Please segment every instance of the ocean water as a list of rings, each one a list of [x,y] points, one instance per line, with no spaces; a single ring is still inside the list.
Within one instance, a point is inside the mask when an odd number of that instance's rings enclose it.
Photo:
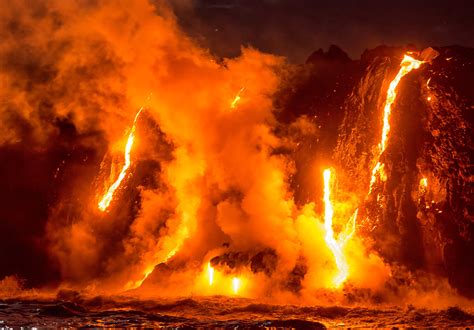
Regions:
[[[127,297],[103,297],[68,299],[6,299],[0,300],[0,329],[12,327],[106,327],[110,328],[123,327],[193,328],[252,329],[320,329],[328,327],[341,327],[345,328],[360,327],[368,328],[383,327],[474,327],[474,311],[464,310],[455,306],[439,310],[416,308],[412,306],[404,307],[372,307],[312,306],[278,305],[259,303],[250,299],[216,296],[206,297],[158,300],[144,300]]]

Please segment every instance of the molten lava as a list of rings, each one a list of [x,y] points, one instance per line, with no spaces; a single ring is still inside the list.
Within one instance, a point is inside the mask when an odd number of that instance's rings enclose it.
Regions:
[[[393,104],[397,95],[396,89],[401,79],[413,70],[418,68],[425,62],[415,59],[408,55],[404,55],[404,57],[400,64],[400,68],[395,78],[391,81],[388,89],[386,99],[384,106],[383,121],[381,140],[378,146],[377,155],[377,162],[372,170],[369,193],[372,192],[374,185],[378,178],[385,182],[386,178],[383,165],[380,161],[380,158],[386,148],[390,129],[390,116]]]
[[[425,190],[426,190],[428,186],[428,182],[427,178],[423,177],[424,178],[420,179],[420,184],[419,182],[420,188],[421,188]]]
[[[208,266],[208,271],[209,285],[212,286],[214,281],[214,269],[211,265],[209,261]]]
[[[325,214],[324,218],[325,232],[325,240],[327,245],[330,249],[335,259],[336,265],[338,269],[338,273],[334,279],[333,278],[333,283],[336,288],[340,287],[343,282],[347,279],[349,272],[349,268],[346,259],[344,255],[342,246],[334,237],[334,233],[332,225],[334,212],[332,204],[331,205],[330,195],[331,169],[327,169],[323,171],[324,181],[324,196]]]
[[[120,173],[116,180],[109,188],[98,204],[98,207],[102,212],[107,210],[113,198],[115,191],[119,188],[121,183],[126,176],[128,170],[131,164],[131,155],[130,157],[132,147],[134,143],[136,127],[136,123],[138,118],[140,114],[144,107],[141,107],[135,116],[131,130],[128,137],[124,153],[124,164]]]
[[[238,103],[241,99],[241,94],[245,89],[245,87],[242,87],[237,94],[231,103],[230,107],[233,109],[236,108],[236,107]]]
[[[236,277],[235,276],[232,280],[232,286],[233,292],[234,294],[238,294],[240,287],[240,279]]]

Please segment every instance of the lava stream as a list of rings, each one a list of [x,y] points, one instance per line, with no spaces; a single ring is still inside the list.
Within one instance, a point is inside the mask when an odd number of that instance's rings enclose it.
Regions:
[[[212,286],[214,281],[214,268],[212,267],[210,261],[208,264],[208,273],[209,281],[209,285]]]
[[[141,107],[136,114],[133,123],[131,130],[128,137],[124,153],[124,164],[122,169],[117,179],[109,188],[98,204],[98,208],[102,211],[106,211],[110,204],[113,198],[115,192],[119,187],[121,183],[125,177],[129,168],[131,164],[131,159],[130,155],[131,151],[134,141],[135,137],[136,125],[137,120],[140,114],[144,107]]]
[[[346,279],[348,277],[349,269],[347,262],[342,249],[342,245],[338,243],[334,237],[334,232],[332,227],[332,223],[334,211],[331,203],[330,196],[330,188],[331,170],[327,169],[323,171],[324,181],[324,191],[325,219],[325,223],[324,221],[326,236],[325,234],[325,239],[326,243],[332,252],[334,256],[337,268],[338,268],[338,273],[334,280],[334,285],[337,289]]]
[[[383,171],[383,165],[380,161],[381,156],[385,150],[387,145],[388,137],[390,130],[390,116],[393,104],[397,95],[396,89],[401,79],[407,74],[413,70],[418,68],[425,62],[415,59],[408,55],[404,55],[404,57],[400,64],[400,68],[395,78],[390,83],[388,90],[384,107],[383,124],[381,140],[378,146],[377,158],[377,162],[373,169],[372,169],[369,193],[372,192],[375,183],[378,177],[385,181],[385,174]]]
[[[235,276],[232,280],[232,284],[233,292],[234,294],[238,294],[240,287],[240,279],[236,277]]]

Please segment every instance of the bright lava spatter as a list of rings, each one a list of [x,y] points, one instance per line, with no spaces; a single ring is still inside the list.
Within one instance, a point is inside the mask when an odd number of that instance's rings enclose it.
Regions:
[[[131,159],[130,155],[131,151],[134,141],[135,137],[136,125],[137,120],[140,114],[144,107],[141,107],[136,114],[133,123],[131,130],[128,137],[125,149],[124,156],[124,164],[122,169],[117,179],[109,188],[98,204],[98,208],[102,211],[106,211],[110,204],[113,198],[115,191],[119,188],[121,183],[125,177],[129,168],[131,164]]]
[[[324,196],[325,214],[324,218],[325,234],[325,240],[327,245],[330,249],[334,256],[338,272],[337,276],[335,277],[333,281],[336,288],[340,287],[343,282],[347,279],[349,272],[349,268],[341,246],[335,239],[333,230],[332,223],[334,212],[333,207],[331,203],[330,196],[330,190],[331,170],[327,169],[323,171],[324,183]]]
[[[231,103],[230,107],[233,109],[236,108],[237,104],[240,100],[241,98],[241,94],[245,89],[245,87],[242,87],[237,94]]]
[[[233,292],[234,294],[238,294],[240,287],[240,279],[236,277],[235,276],[232,280],[232,284]]]
[[[214,281],[214,268],[212,267],[210,261],[208,264],[208,273],[209,281],[209,285],[212,286]]]
[[[426,190],[428,186],[428,181],[426,177],[422,177],[424,178],[420,179],[419,186],[420,184],[420,187]]]

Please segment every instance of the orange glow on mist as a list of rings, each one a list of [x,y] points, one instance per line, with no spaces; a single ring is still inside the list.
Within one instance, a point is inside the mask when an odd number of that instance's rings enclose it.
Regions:
[[[332,226],[334,212],[332,204],[330,198],[330,191],[331,169],[325,169],[323,173],[324,181],[324,196],[325,214],[324,219],[325,233],[325,240],[327,245],[331,251],[335,259],[336,265],[338,269],[338,273],[333,280],[334,285],[337,289],[347,278],[349,273],[349,268],[345,257],[343,252],[342,245],[338,243],[334,237],[334,232]]]
[[[392,107],[397,95],[396,89],[401,79],[412,70],[417,69],[425,62],[417,60],[408,55],[404,55],[404,57],[400,64],[400,68],[395,78],[390,83],[387,93],[386,100],[384,105],[383,124],[381,138],[378,148],[377,158],[378,160],[375,166],[372,170],[369,193],[373,190],[373,187],[378,177],[385,182],[386,178],[383,168],[383,164],[379,162],[380,157],[386,148],[390,129],[390,118]]]
[[[119,188],[121,183],[126,176],[128,170],[131,164],[131,159],[130,155],[131,151],[134,141],[135,137],[136,125],[137,120],[140,114],[144,107],[141,107],[135,116],[131,130],[128,137],[124,153],[124,164],[122,169],[117,179],[109,188],[98,204],[99,210],[104,211],[108,208],[113,198],[115,191]]]

